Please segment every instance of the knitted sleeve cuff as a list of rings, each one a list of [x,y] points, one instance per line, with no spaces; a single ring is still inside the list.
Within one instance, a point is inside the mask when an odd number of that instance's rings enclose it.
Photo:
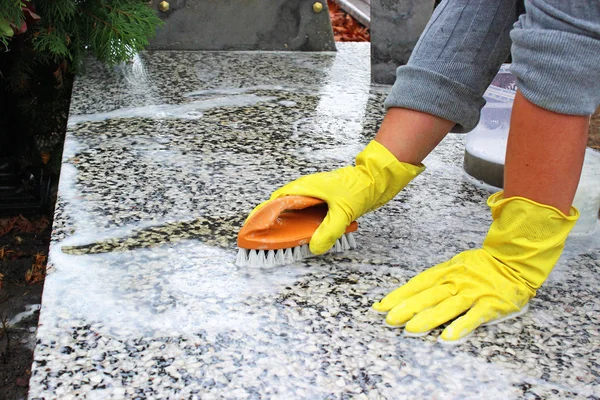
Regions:
[[[431,114],[457,123],[453,131],[461,133],[470,131],[479,123],[480,111],[486,102],[481,95],[472,89],[437,72],[414,66],[407,65],[398,68],[396,81],[384,103],[386,109],[393,107],[406,108]]]
[[[600,103],[600,40],[574,33],[554,30],[527,29],[515,27],[511,33],[513,61],[511,72],[517,76],[517,84],[524,97],[538,106],[548,110],[563,114],[576,115],[592,115]]]

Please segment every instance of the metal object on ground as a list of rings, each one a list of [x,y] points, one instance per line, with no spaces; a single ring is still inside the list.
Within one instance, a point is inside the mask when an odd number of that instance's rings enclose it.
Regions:
[[[370,28],[371,14],[370,8],[371,0],[335,0],[339,7],[354,18],[363,25],[368,28]]]
[[[500,164],[483,158],[465,149],[464,163],[463,165],[465,172],[474,178],[485,183],[500,189],[503,187],[504,177],[504,164]]]
[[[271,50],[332,51],[336,50],[331,24],[328,12],[316,12],[314,0],[170,0],[168,4],[168,12],[160,12],[159,17],[166,23],[157,32],[157,36],[151,41],[149,49],[154,50]],[[157,10],[165,1],[153,0],[151,4]],[[327,5],[320,2],[322,9],[326,11]]]
[[[165,12],[169,10],[169,6],[170,6],[168,2],[166,1],[161,1],[158,6],[159,10],[163,12]]]
[[[481,111],[481,117],[479,123],[467,136],[465,149],[464,166],[465,171],[474,178],[497,188],[503,188],[505,155],[513,101],[516,93],[516,77],[510,73],[510,64],[504,64],[484,94],[486,104]]]

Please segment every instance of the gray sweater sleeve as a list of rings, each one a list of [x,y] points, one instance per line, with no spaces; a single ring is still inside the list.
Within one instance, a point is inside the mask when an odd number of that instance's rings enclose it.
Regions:
[[[600,103],[600,0],[525,0],[526,12],[517,19],[516,2],[512,0],[446,0],[437,8],[415,48],[407,65],[398,68],[396,81],[385,103],[386,108],[401,107],[426,112],[456,122],[454,132],[465,132],[474,128],[478,122],[481,109],[485,103],[482,95],[508,54],[512,44],[512,72],[516,75],[519,89],[525,98],[543,108],[559,113],[577,115],[591,115]]]
[[[456,122],[454,132],[468,132],[478,124],[481,109],[485,103],[482,96],[491,81],[510,52],[511,41],[510,30],[517,19],[516,0],[445,0],[435,10],[433,15],[416,45],[407,64],[398,68],[396,80],[384,104],[386,108],[397,107],[412,109],[435,115]]]
[[[533,103],[541,107],[561,114],[582,115],[593,114],[600,103],[600,0],[530,0],[525,3],[527,12],[520,17],[511,33],[513,62],[510,71],[517,76],[517,85],[523,96]]]

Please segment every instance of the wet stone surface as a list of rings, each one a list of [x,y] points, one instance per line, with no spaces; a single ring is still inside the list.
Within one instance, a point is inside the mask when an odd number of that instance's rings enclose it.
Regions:
[[[242,398],[370,399],[381,398],[508,398],[599,397],[598,358],[600,354],[600,234],[574,241],[523,317],[478,330],[465,343],[449,347],[435,341],[440,328],[423,338],[409,338],[383,324],[384,317],[369,310],[371,303],[426,268],[481,244],[491,219],[485,201],[489,193],[467,180],[461,168],[466,137],[451,134],[425,162],[428,169],[392,202],[360,220],[356,250],[271,269],[235,267],[235,237],[247,213],[279,186],[301,175],[347,165],[374,135],[383,115],[382,103],[388,88],[369,85],[369,44],[342,44],[336,54],[150,52],[121,68],[105,69],[92,64],[75,85],[61,179],[29,398]]]

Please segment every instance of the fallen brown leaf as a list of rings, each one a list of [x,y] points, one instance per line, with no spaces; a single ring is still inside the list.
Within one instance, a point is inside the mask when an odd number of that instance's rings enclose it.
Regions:
[[[368,29],[362,25],[351,16],[345,12],[332,0],[328,0],[328,4],[331,22],[335,40],[343,42],[347,41],[362,42],[370,42],[370,34]]]

